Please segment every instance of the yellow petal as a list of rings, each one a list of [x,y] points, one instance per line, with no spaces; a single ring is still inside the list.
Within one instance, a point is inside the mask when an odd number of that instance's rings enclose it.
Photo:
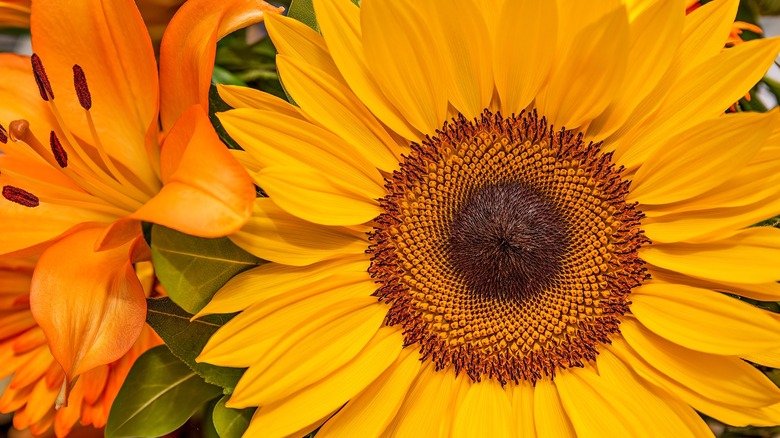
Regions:
[[[685,17],[682,39],[677,47],[674,59],[666,74],[654,89],[637,107],[619,130],[610,138],[610,142],[617,143],[616,159],[624,154],[631,155],[632,158],[621,158],[627,163],[634,165],[639,164],[646,157],[649,150],[629,149],[620,144],[619,140],[628,133],[635,131],[643,131],[645,125],[652,117],[657,108],[664,102],[667,97],[672,84],[682,75],[705,60],[721,52],[738,7],[739,0],[716,0],[706,4]]]
[[[771,349],[780,349],[780,321],[776,321],[761,309],[722,294],[681,284],[651,283],[632,289],[630,312],[646,327],[662,337],[684,347],[703,352],[724,355],[739,355],[759,352]]]
[[[721,356],[698,352],[681,347],[654,334],[635,320],[625,319],[620,326],[621,332],[628,344],[650,364],[659,371],[675,381],[706,398],[728,404],[754,408],[759,408],[780,402],[780,390],[761,372],[737,357]]]
[[[675,62],[680,64],[679,74],[684,74],[707,59],[721,52],[731,29],[739,4],[739,0],[716,0],[705,4],[686,16],[682,42],[678,48]],[[672,67],[676,73],[677,68]]]
[[[269,198],[258,198],[255,202],[254,214],[240,231],[230,236],[231,240],[245,250],[264,260],[295,266],[304,266],[327,259],[364,253],[368,246],[367,236],[359,234],[345,228],[319,225],[300,219],[281,209]]]
[[[238,109],[218,114],[220,120],[230,135],[264,167],[275,165],[289,165],[320,170],[326,169],[332,178],[339,179],[354,185],[380,186],[383,190],[384,180],[373,164],[354,147],[329,131],[297,117],[293,117],[265,110]],[[367,183],[366,178],[372,180]]]
[[[320,225],[345,226],[362,224],[372,220],[382,213],[377,200],[384,194],[378,191],[368,191],[378,187],[363,186],[346,185],[322,172],[309,171],[291,167],[276,166],[263,169],[256,177],[264,189],[279,207],[300,218]]]
[[[506,1],[497,15],[497,24],[495,42],[493,53],[493,66],[496,89],[501,100],[501,111],[508,116],[525,108],[535,98],[537,93],[546,82],[555,58],[557,31],[557,17],[556,2],[547,0],[534,0],[532,1]],[[528,39],[528,35],[545,35],[545,37]]]
[[[539,436],[562,437],[576,437],[576,433],[562,405],[558,390],[553,382],[547,379],[537,381],[534,390],[534,402],[533,400],[535,427]]]
[[[615,132],[630,115],[636,106],[651,92],[663,75],[667,73],[675,52],[669,49],[678,46],[681,40],[685,16],[682,0],[653,2],[635,18],[631,22],[629,31],[630,41],[628,52],[627,71],[622,83],[619,87],[615,100],[608,105],[604,112],[588,126],[587,138],[598,141]]]
[[[234,108],[251,108],[270,111],[283,114],[287,116],[303,119],[297,107],[282,99],[271,94],[247,87],[217,84],[217,89],[222,100],[227,104]]]
[[[625,8],[620,7],[597,22],[586,27],[576,36],[572,45],[555,68],[547,85],[539,94],[536,100],[536,105],[541,115],[545,116],[557,128],[565,127],[569,129],[578,127],[588,122],[603,112],[616,93],[615,84],[621,82],[625,73],[628,45],[628,23]],[[580,80],[587,76],[587,81]]]
[[[319,327],[316,331],[298,330],[306,334],[302,337],[294,333],[277,342],[259,361],[248,369],[239,382],[229,403],[229,407],[240,408],[251,406],[262,406],[273,403],[291,395],[316,382],[348,363],[363,349],[379,328],[387,314],[387,306],[377,303],[373,296],[352,300],[364,304],[364,306],[337,317]]]
[[[518,432],[518,436],[525,438],[531,438],[536,437],[534,418],[534,386],[529,382],[523,381],[518,384],[506,386],[511,396],[511,400]]]
[[[663,373],[649,364],[621,337],[613,337],[611,345],[607,348],[615,354],[641,376],[672,395],[664,394],[670,404],[677,405],[677,411],[683,413],[684,407],[688,405],[705,414],[728,424],[737,426],[758,425],[768,426],[775,425],[780,421],[780,403],[756,408],[735,404],[733,396],[719,399],[711,399],[700,393],[693,388],[689,388],[685,382],[681,382]],[[697,424],[689,414],[684,418],[691,429],[695,429]],[[676,402],[676,396],[683,400],[683,403]],[[718,360],[721,359],[717,356],[711,356]]]
[[[315,67],[304,60],[279,55],[277,59],[277,68],[286,88],[300,108],[317,123],[339,136],[356,149],[371,162],[374,167],[390,172],[397,168],[400,157],[400,149],[381,124],[356,97],[347,86],[326,72]]]
[[[780,301],[780,283],[773,281],[768,283],[758,284],[735,283],[735,282],[705,280],[687,276],[672,271],[662,270],[654,267],[650,271],[652,278],[668,283],[683,284],[732,294],[739,295],[761,301]]]
[[[725,282],[755,284],[776,281],[780,270],[780,230],[767,227],[759,227],[742,230],[727,238],[717,241],[698,244],[682,243],[651,245],[640,249],[640,257],[655,266],[699,278]]]
[[[667,204],[695,197],[717,186],[744,167],[753,156],[762,148],[771,128],[778,118],[776,112],[764,113],[752,113],[745,112],[724,116],[701,123],[669,139],[651,155],[643,163],[632,179],[628,199],[645,204]],[[739,148],[725,147],[732,144],[741,144]]]
[[[780,350],[775,350],[773,351],[765,351],[742,355],[741,357],[746,360],[762,365],[774,368],[780,368]]]
[[[359,281],[343,278],[333,278],[316,287],[297,290],[288,294],[275,296],[264,299],[246,309],[213,335],[199,356],[198,360],[218,365],[236,367],[257,365],[258,358],[266,355],[283,339],[301,338],[340,318],[346,311],[356,311],[377,300],[369,298],[375,287],[370,281]],[[256,366],[248,373],[252,374],[257,371]],[[258,337],[258,333],[262,333],[263,337]]]
[[[276,14],[270,14],[265,22],[270,36],[279,55],[301,62],[305,62],[308,66],[321,70],[334,80],[343,83],[343,79],[329,53],[323,37],[305,24],[297,20]],[[285,87],[288,92],[295,91],[285,82]]]
[[[762,39],[745,43],[724,51],[704,61],[676,80],[668,89],[668,98],[664,100],[648,123],[643,124],[622,139],[615,155],[616,162],[628,168],[632,168],[642,163],[645,158],[666,144],[667,139],[696,125],[705,120],[719,116],[734,102],[744,95],[766,72],[780,49],[780,39]]]
[[[378,378],[395,360],[402,349],[403,341],[403,334],[395,328],[383,327],[374,336],[363,349],[349,362],[321,380],[282,400],[261,407],[254,416],[245,434],[249,436],[261,435],[266,436],[281,436],[298,435],[301,428],[336,410]],[[356,430],[351,430],[350,434],[355,434]]]
[[[700,416],[696,415],[691,408],[683,403],[673,404],[670,395],[665,393],[661,396],[656,392],[660,389],[640,378],[624,363],[609,350],[604,350],[599,353],[597,361],[598,375],[586,376],[587,380],[600,392],[607,395],[613,406],[619,406],[620,410],[616,414],[629,418],[638,435],[644,430],[655,430],[662,436],[706,436],[711,433],[707,425]]]
[[[486,24],[478,5],[472,0],[456,0],[445,3],[423,2],[415,6],[421,8],[431,27],[435,29],[431,33],[433,44],[440,48],[441,52],[437,61],[442,64],[447,95],[451,104],[468,119],[476,118],[484,109],[488,108],[493,95],[492,55],[490,35]]]
[[[420,135],[401,114],[385,96],[373,76],[372,72],[367,63],[363,44],[360,17],[360,9],[350,0],[337,0],[333,1],[315,0],[314,5],[316,16],[328,48],[334,60],[345,79],[353,91],[372,112],[389,127],[406,139],[420,139]]]
[[[455,373],[450,369],[436,371],[432,363],[427,362],[421,370],[392,422],[385,431],[385,435],[394,436],[440,436],[445,423],[450,421],[450,402],[455,395]]]
[[[588,367],[582,370],[565,370],[556,375],[555,384],[558,390],[561,402],[578,436],[596,436],[596,431],[607,436],[634,436],[648,429],[635,426],[641,416],[646,414],[653,419],[655,412],[642,412],[638,415],[620,403],[627,397],[617,397],[617,391],[600,381],[592,368]]]
[[[412,383],[420,372],[421,363],[418,352],[412,347],[404,348],[399,357],[374,382],[353,398],[331,419],[326,423],[318,433],[324,437],[341,437],[350,434],[363,437],[378,436],[384,431],[398,411]]]
[[[404,115],[406,120],[419,131],[425,134],[433,134],[436,129],[440,128],[446,117],[447,101],[444,72],[436,60],[438,53],[424,19],[418,10],[400,2],[389,2],[382,0],[367,0],[361,3],[360,17],[366,61],[373,76],[386,98]]]
[[[238,274],[229,280],[216,294],[212,299],[193,319],[212,314],[222,314],[239,312],[256,303],[260,303],[280,295],[289,295],[301,289],[313,294],[318,290],[326,290],[348,284],[360,279],[367,280],[369,263],[366,255],[352,258],[339,258],[301,267],[275,263],[268,263]]]
[[[441,436],[453,436],[455,428],[455,421],[459,412],[465,401],[474,383],[466,373],[461,373],[455,377],[452,387],[452,396],[449,401],[447,410],[448,412],[446,419],[442,422],[440,432]],[[468,425],[463,426],[468,427]]]
[[[687,242],[709,242],[721,239],[723,235],[754,224],[774,215],[780,210],[780,197],[774,196],[753,204],[741,207],[696,211],[664,216],[660,218],[648,219],[642,227],[646,234],[653,242],[662,243]]]
[[[490,437],[516,437],[516,430],[515,419],[512,414],[512,409],[506,392],[499,383],[492,379],[486,379],[471,385],[463,402],[457,409],[454,421],[452,437],[475,437],[479,436]]]

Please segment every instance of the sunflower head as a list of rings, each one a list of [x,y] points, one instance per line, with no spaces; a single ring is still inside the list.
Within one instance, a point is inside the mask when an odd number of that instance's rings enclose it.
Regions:
[[[647,240],[642,233],[635,205],[625,202],[629,187],[611,161],[611,154],[602,154],[598,144],[584,143],[582,134],[562,129],[557,131],[533,111],[506,118],[486,110],[480,118],[470,121],[461,116],[419,144],[415,142],[386,187],[388,195],[380,201],[383,211],[370,238],[373,242],[370,272],[380,285],[375,295],[391,305],[386,323],[403,327],[407,345],[420,344],[422,360],[431,359],[439,370],[453,365],[456,373],[464,371],[475,381],[487,376],[502,382],[536,381],[543,376],[554,376],[557,369],[581,365],[595,358],[599,344],[609,342],[609,335],[618,331],[619,319],[628,309],[628,295],[647,275],[637,251]]]
[[[269,263],[241,274],[226,285],[200,314],[241,312],[212,336],[199,358],[215,365],[248,367],[227,405],[236,408],[259,406],[246,434],[301,435],[319,427],[323,436],[574,436],[606,431],[609,436],[707,434],[707,427],[691,407],[730,424],[780,424],[780,390],[742,357],[761,364],[778,364],[780,318],[722,293],[780,299],[780,233],[775,229],[747,227],[780,211],[780,189],[776,169],[780,164],[778,114],[723,113],[761,78],[780,48],[780,40],[751,41],[724,50],[738,1],[715,0],[686,15],[684,2],[483,1],[409,2],[314,0],[320,33],[286,16],[267,19],[281,78],[295,105],[253,90],[223,86],[220,96],[235,109],[218,116],[230,135],[245,149],[237,155],[269,197],[256,200],[253,219],[230,239]]]

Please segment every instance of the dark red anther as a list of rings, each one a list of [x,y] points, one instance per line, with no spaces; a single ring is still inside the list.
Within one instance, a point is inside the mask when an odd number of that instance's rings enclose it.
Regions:
[[[37,207],[39,204],[39,198],[31,193],[17,187],[11,186],[4,186],[2,190],[2,196],[8,200],[15,203],[28,207]]]
[[[40,58],[37,54],[32,54],[31,58],[31,62],[34,75],[37,84],[42,98],[46,101],[54,98],[53,90]]]
[[[0,126],[0,143],[6,144],[8,140],[8,137],[7,132],[3,126],[1,124]]]
[[[85,75],[82,68],[78,65],[74,65],[73,67],[74,85],[79,101],[82,107],[87,110],[91,109],[92,103],[91,94],[88,87]]]
[[[50,136],[50,143],[51,149],[55,159],[61,168],[67,167],[68,163],[68,155],[54,131],[51,131]]]

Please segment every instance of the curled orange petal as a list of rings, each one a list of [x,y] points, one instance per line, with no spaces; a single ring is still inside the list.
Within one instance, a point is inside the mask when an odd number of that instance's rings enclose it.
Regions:
[[[30,307],[35,319],[46,335],[52,354],[62,367],[69,381],[91,369],[118,360],[132,347],[140,333],[145,321],[146,303],[143,289],[130,261],[131,242],[106,251],[94,252],[95,243],[104,230],[100,228],[89,228],[71,234],[49,247],[40,257],[32,281],[30,295]]]
[[[196,104],[202,105],[204,111],[208,111],[208,93],[216,50],[216,42],[226,35],[239,29],[261,21],[265,12],[279,13],[284,9],[276,7],[261,0],[229,0],[218,2],[210,0],[189,0],[179,10],[169,24],[162,41],[160,61],[161,99],[161,119],[164,132],[168,131],[189,106]]]
[[[187,233],[204,237],[221,237],[236,231],[250,218],[256,191],[249,175],[216,135],[208,118],[199,105],[193,105],[183,115],[166,138],[161,155],[161,170],[164,186],[160,192],[130,217],[159,224]]]

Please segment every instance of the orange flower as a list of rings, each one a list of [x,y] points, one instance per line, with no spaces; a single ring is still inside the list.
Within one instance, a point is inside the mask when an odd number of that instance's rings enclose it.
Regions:
[[[33,318],[29,306],[29,290],[35,262],[32,258],[19,259],[0,259],[0,377],[13,376],[8,387],[0,398],[0,412],[7,413],[14,412],[14,426],[18,429],[29,429],[35,436],[44,433],[53,425],[56,435],[60,437],[67,435],[77,422],[99,428],[105,425],[110,408],[126,376],[137,357],[150,348],[162,342],[147,325],[131,349],[115,362],[95,368],[82,375],[74,385],[68,406],[55,411],[54,404],[61,391],[65,377],[49,351],[44,334]],[[147,284],[147,294],[151,289],[153,275],[149,265],[140,265],[138,274]]]
[[[162,43],[160,77],[149,37],[139,12],[131,0],[83,1],[36,0],[32,6],[32,58],[0,54],[0,121],[13,121],[0,134],[4,155],[0,155],[0,222],[5,226],[0,238],[0,254],[42,252],[32,277],[30,307],[69,381],[92,369],[118,360],[134,345],[145,323],[144,293],[131,263],[148,258],[148,249],[141,233],[141,221],[155,222],[196,236],[211,237],[226,235],[240,228],[250,215],[255,192],[248,175],[219,140],[207,117],[207,96],[217,38],[263,18],[263,12],[277,10],[260,0],[190,0],[177,12]]]
[[[29,15],[30,17],[30,0],[5,0],[0,2],[0,27],[27,28],[30,24]]]
[[[137,0],[136,3],[145,22],[149,33],[153,41],[159,42],[167,25],[179,7],[183,4],[185,0]],[[2,0],[0,3],[0,27],[29,28],[30,24],[30,16],[31,0]]]

